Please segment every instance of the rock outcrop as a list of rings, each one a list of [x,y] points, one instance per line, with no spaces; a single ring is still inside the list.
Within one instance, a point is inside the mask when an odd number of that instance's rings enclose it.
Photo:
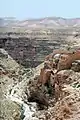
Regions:
[[[37,95],[31,94],[30,93],[31,97],[29,98],[35,98],[36,95],[36,98],[39,102],[39,100],[46,104],[46,102],[44,98],[48,99],[49,105],[48,103],[48,107],[47,111],[43,106],[44,111],[41,114],[39,110],[37,114],[34,115],[39,116],[39,118],[43,118],[45,120],[74,120],[74,118],[79,120],[79,116],[78,112],[79,110],[80,104],[79,100],[80,94],[79,96],[80,90],[79,92],[80,86],[80,75],[79,71],[80,67],[79,65],[76,65],[79,64],[80,57],[80,53],[79,51],[75,51],[71,53],[69,53],[69,50],[66,54],[63,50],[63,54],[61,53],[60,55],[60,52],[56,54],[56,56],[51,54],[49,60],[49,55],[47,60],[46,58],[44,62],[47,61],[46,64],[46,68],[44,63],[43,69],[42,67],[41,70],[40,74],[37,79],[33,80],[30,84],[30,88],[29,89],[31,92],[36,94]],[[50,66],[49,62],[52,61],[51,59],[53,59],[53,61],[54,63],[56,58],[57,60],[58,58],[57,67]],[[60,61],[64,64],[63,67],[60,69],[58,69],[58,65],[60,65],[60,64],[59,60]],[[75,68],[73,67],[78,67],[77,71],[75,73]],[[45,105],[40,102],[39,106],[42,105],[44,106]],[[64,60],[66,62],[64,63],[60,60]],[[43,94],[43,97],[39,97],[41,96],[39,95],[42,94]],[[73,63],[75,63],[75,66],[73,66]],[[40,94],[37,93],[39,91]],[[77,103],[78,105],[79,107],[77,107]],[[35,102],[37,102],[36,99]],[[52,70],[53,67],[53,72]],[[77,112],[76,110],[77,108]],[[62,57],[63,56],[65,57]],[[77,64],[76,63],[77,61]]]
[[[45,58],[44,65],[44,66],[45,67],[41,68],[40,75],[37,79],[36,83],[34,83],[35,85],[35,89],[36,87],[35,92],[39,91],[37,90],[42,91],[40,92],[45,93],[45,87],[46,87],[47,91],[46,90],[47,94],[52,94],[52,95],[55,99],[57,102],[58,100],[63,98],[63,91],[62,91],[64,84],[68,84],[67,83],[66,79],[68,78],[70,74],[66,72],[67,73],[62,72],[64,73],[60,72],[63,70],[71,69],[72,63],[76,60],[80,60],[80,51],[76,50],[78,51],[75,51],[71,53],[68,52],[70,51],[64,52],[66,51],[61,52],[63,51],[59,51],[59,54],[58,52],[54,52],[57,54],[51,54]],[[55,66],[53,65],[54,63],[55,65]],[[42,90],[43,88],[44,88],[44,90]],[[45,86],[43,87],[40,86]],[[34,86],[33,84],[32,86]]]
[[[63,53],[60,57],[60,58],[58,65],[58,69],[57,67],[58,70],[67,69],[71,68],[72,63],[76,60],[80,60],[80,51],[76,51],[76,52],[68,54]]]

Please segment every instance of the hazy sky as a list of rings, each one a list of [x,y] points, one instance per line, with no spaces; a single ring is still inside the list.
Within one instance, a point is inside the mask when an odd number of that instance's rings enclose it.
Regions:
[[[80,17],[80,0],[0,0],[0,17],[16,17],[18,19],[34,18],[46,17],[51,16],[65,17],[68,18]]]

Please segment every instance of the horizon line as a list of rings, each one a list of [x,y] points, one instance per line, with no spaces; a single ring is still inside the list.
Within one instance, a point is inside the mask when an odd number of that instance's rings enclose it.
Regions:
[[[3,16],[5,17],[0,17],[0,19],[8,19],[21,20],[36,20],[41,19],[52,18],[56,18],[69,19],[69,20],[74,19],[80,19],[80,17],[68,17],[56,16],[51,16],[39,17],[34,17],[24,18],[20,18],[18,19],[17,17],[13,16],[14,17],[10,16]]]

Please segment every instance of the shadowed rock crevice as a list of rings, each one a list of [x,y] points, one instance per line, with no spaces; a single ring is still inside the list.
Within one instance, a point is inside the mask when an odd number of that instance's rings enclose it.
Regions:
[[[49,102],[48,104],[48,100],[44,94],[38,91],[36,91],[32,93],[31,93],[29,98],[28,96],[28,102],[36,102],[38,104],[38,108],[41,110],[45,108],[46,106],[48,109]]]

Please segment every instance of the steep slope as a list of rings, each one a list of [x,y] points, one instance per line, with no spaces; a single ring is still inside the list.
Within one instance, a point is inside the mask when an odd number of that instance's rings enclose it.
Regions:
[[[28,117],[32,119],[32,114],[35,113],[31,110],[33,109],[35,110],[33,105],[32,104],[28,104],[30,105],[24,103],[23,99],[25,95],[24,92],[27,87],[27,84],[30,78],[30,77],[34,75],[33,73],[34,71],[30,69],[26,69],[18,64],[14,59],[13,61],[13,58],[9,55],[8,54],[4,49],[0,49],[0,120],[23,120],[25,113],[27,118],[28,118]],[[30,109],[29,107],[31,106],[32,108]],[[26,95],[26,99],[27,101],[27,97]]]

